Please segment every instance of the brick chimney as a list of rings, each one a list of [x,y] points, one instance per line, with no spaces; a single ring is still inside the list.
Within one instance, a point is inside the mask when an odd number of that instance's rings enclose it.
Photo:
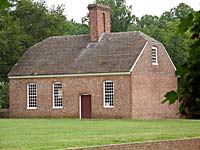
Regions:
[[[105,5],[97,4],[90,4],[88,5],[89,13],[89,19],[90,35],[90,41],[93,42],[97,42],[100,37],[104,32],[106,33],[110,33],[110,7]]]

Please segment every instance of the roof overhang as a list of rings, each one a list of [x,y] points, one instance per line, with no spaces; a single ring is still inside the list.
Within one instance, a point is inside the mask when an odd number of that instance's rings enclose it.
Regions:
[[[69,77],[81,77],[96,76],[109,76],[124,75],[128,75],[132,73],[130,72],[111,72],[109,73],[92,73],[76,74],[69,74],[53,75],[35,75],[19,76],[10,76],[7,78],[12,79],[24,79],[39,78],[54,78]]]

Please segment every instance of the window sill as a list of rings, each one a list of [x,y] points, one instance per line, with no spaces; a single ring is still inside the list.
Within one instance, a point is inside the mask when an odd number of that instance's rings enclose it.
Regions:
[[[27,109],[32,110],[37,109],[37,107],[27,107]]]
[[[53,109],[62,109],[64,107],[53,107]]]
[[[152,63],[152,65],[158,65],[158,63]]]
[[[114,106],[104,106],[104,108],[114,108]]]

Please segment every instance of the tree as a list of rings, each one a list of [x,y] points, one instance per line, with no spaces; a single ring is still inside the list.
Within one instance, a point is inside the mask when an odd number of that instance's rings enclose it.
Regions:
[[[164,38],[163,42],[165,46],[175,65],[176,66],[183,63],[188,57],[188,50],[190,41],[189,38],[189,34],[187,33],[178,33],[177,30],[178,26],[180,22],[181,21],[177,20],[173,22],[170,22],[166,23],[166,29],[165,27],[163,38]]]
[[[107,5],[111,7],[111,15],[110,13],[111,19],[111,31],[114,32],[127,31],[130,24],[133,24],[135,22],[136,18],[135,16],[131,14],[132,6],[127,6],[126,1],[127,0],[96,0],[96,3]]]
[[[87,24],[83,24],[82,22],[82,24],[74,22],[73,20],[69,21],[66,21],[64,27],[65,25],[64,29],[65,33],[63,34],[68,35],[75,35],[84,34],[88,34],[89,32],[89,26]]]
[[[0,18],[0,40],[1,38],[0,43],[0,71],[1,69],[0,74],[0,108],[7,108],[9,107],[9,103],[8,88],[8,83],[6,82],[1,82],[6,79],[4,72],[7,72],[7,64],[4,64],[3,58],[4,58],[2,54],[6,54],[5,53],[1,52],[3,51],[1,46],[8,46],[6,45],[7,41],[3,40],[5,39],[4,34],[5,36],[5,30],[4,32],[3,25],[1,24],[5,23],[4,20],[8,20],[4,17],[3,13],[4,14],[6,13],[5,9],[7,9],[10,5],[10,3],[6,0],[1,0],[0,3],[0,15],[1,13]]]
[[[159,17],[150,15],[145,15],[143,16],[142,16],[140,20],[137,21],[139,22],[137,22],[141,28],[150,27],[154,27],[158,26],[159,22]]]
[[[9,13],[3,12],[1,13],[6,13],[1,17],[0,22],[0,65],[0,81],[6,81],[7,75],[7,74],[11,68],[18,60],[26,49],[25,45],[27,45],[29,37],[24,32],[22,27],[21,27],[19,19],[14,19]]]
[[[0,82],[0,109],[4,108],[8,108],[9,106],[9,100],[8,91],[8,87],[9,87],[7,82]]]
[[[10,6],[10,2],[9,4],[8,0],[1,0],[0,3],[0,9],[8,8]]]
[[[165,27],[166,23],[169,22],[175,22],[178,20],[176,19],[181,19],[186,17],[191,13],[194,11],[190,6],[184,3],[180,3],[177,7],[173,8],[169,11],[164,12],[159,19],[160,25],[163,27]]]
[[[14,18],[19,19],[23,28],[25,32],[25,33],[29,35],[31,39],[31,45],[27,45],[27,47],[29,47],[35,43],[36,43],[50,36],[55,35],[62,35],[64,34],[63,29],[66,18],[62,13],[63,13],[63,6],[58,6],[57,8],[53,8],[50,10],[48,10],[45,4],[45,1],[34,2],[30,0],[19,0],[21,1],[17,1],[15,11],[11,12],[14,17]]]
[[[181,22],[179,26],[179,31],[182,32],[190,32],[191,34],[191,38],[193,39],[193,43],[190,46],[188,59],[181,65],[177,67],[176,75],[179,79],[178,86],[177,90],[169,92],[165,95],[166,99],[162,102],[164,102],[168,101],[170,105],[171,104],[178,100],[180,102],[180,106],[179,110],[182,114],[186,114],[188,118],[200,118],[200,66],[200,36],[200,11],[198,11],[187,15],[189,16],[181,20]]]
[[[174,17],[177,19],[181,19],[185,18],[191,13],[194,11],[190,6],[184,3],[180,3],[177,7],[172,9],[172,10],[170,11],[174,13]]]
[[[21,29],[18,21],[13,21],[12,17],[9,16],[3,19],[6,19],[1,21],[5,21],[4,23],[8,25],[6,28],[0,30],[0,40],[1,38],[0,45],[0,75],[2,78],[6,78],[7,74],[12,66],[15,64],[18,59],[22,54],[25,49],[24,48],[22,44],[23,43],[26,41],[25,37],[26,37],[25,35]]]

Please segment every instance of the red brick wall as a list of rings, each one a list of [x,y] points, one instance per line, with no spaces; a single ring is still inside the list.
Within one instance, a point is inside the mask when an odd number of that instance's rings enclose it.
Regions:
[[[130,103],[131,99],[130,94],[130,75],[125,75],[123,76],[119,76],[87,77],[80,77],[52,78],[27,79],[10,79],[10,117],[75,117],[79,118],[79,98],[80,94],[91,94],[92,106],[92,118],[131,118],[131,107]],[[115,91],[114,100],[114,108],[103,108],[103,80],[114,80],[114,93]],[[53,104],[52,91],[53,91],[52,86],[53,82],[62,82],[63,86],[63,109],[52,109]],[[35,110],[26,109],[27,105],[27,83],[35,82],[37,85],[37,109]]]
[[[69,148],[65,150],[119,150],[117,149],[124,150],[199,150],[200,148],[200,138],[195,138],[197,139],[192,139],[174,140],[168,140],[164,141],[150,142],[134,143],[122,144],[117,144],[101,146],[84,147],[80,148]]]
[[[150,119],[157,118],[155,119],[162,118],[177,118],[178,116],[178,105],[177,103],[173,105],[169,106],[168,102],[164,104],[160,103],[164,100],[164,95],[169,91],[173,89],[176,89],[177,85],[177,80],[175,76],[175,70],[167,56],[161,44],[155,43],[149,43],[145,49],[137,63],[134,68],[131,77],[132,75],[132,104],[133,102],[132,109],[132,118],[143,118]],[[152,65],[151,58],[151,47],[155,45],[158,49],[158,65]]]
[[[107,6],[102,5],[98,4],[92,4],[88,6],[89,12],[89,17],[90,21],[89,19],[90,35],[90,39],[93,43],[93,41],[98,41],[99,38],[104,31],[103,12],[105,15],[105,32],[108,33],[110,32],[110,8]]]

